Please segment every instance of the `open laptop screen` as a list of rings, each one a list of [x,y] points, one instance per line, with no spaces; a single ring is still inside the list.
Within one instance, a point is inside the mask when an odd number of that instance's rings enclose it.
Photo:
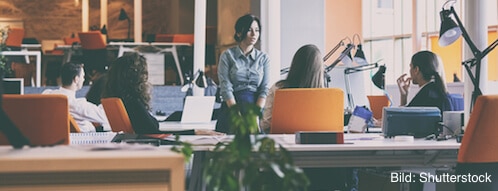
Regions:
[[[213,96],[187,96],[185,102],[182,116],[181,121],[181,123],[207,123],[211,121],[214,105],[215,97]]]

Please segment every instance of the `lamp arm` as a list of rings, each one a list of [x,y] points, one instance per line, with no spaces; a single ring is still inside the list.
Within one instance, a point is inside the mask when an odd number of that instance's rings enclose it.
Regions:
[[[333,55],[342,44],[343,46],[343,41],[341,40],[338,44],[325,55],[323,59],[324,62],[328,60],[332,55],[332,53]]]
[[[372,64],[364,65],[353,67],[349,67],[344,70],[344,74],[346,75],[362,71],[369,70],[373,69],[378,67],[378,63],[374,63]]]
[[[354,46],[352,44],[348,44],[346,48],[343,52],[341,52],[340,56],[330,65],[325,68],[325,73],[327,73],[331,71],[346,55],[347,57],[347,53],[351,51],[352,50]]]
[[[346,89],[347,96],[348,102],[348,108],[346,108],[350,111],[352,111],[354,106],[354,100],[352,95],[351,92],[349,77],[349,73],[350,74],[362,71],[369,70],[373,69],[378,67],[378,63],[374,63],[372,64],[364,65],[353,67],[349,67],[344,70],[344,74]]]
[[[492,51],[498,44],[498,39],[496,39],[493,43],[489,45],[486,49],[482,51],[481,56],[482,56],[481,58],[485,57],[488,53]]]
[[[457,14],[453,6],[450,9],[450,14],[453,14],[458,25],[462,32],[462,35],[465,41],[468,45],[472,52],[475,58],[482,58],[481,55],[482,54],[481,52],[476,46],[471,39],[468,33],[464,27],[463,28],[463,24]]]

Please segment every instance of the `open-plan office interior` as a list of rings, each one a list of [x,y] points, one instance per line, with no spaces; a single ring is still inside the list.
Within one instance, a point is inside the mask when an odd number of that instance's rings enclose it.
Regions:
[[[4,59],[14,58],[15,62],[9,62],[9,74],[5,73],[3,105],[6,114],[25,133],[24,126],[62,126],[63,131],[36,129],[33,142],[43,146],[14,150],[9,144],[9,138],[0,133],[0,172],[0,179],[6,178],[7,183],[0,183],[0,189],[83,189],[105,190],[110,186],[117,190],[200,190],[207,185],[202,171],[213,147],[206,146],[194,147],[192,160],[185,161],[183,155],[170,151],[170,145],[150,148],[143,145],[121,144],[117,146],[109,143],[118,134],[105,107],[111,128],[108,132],[78,133],[73,124],[75,116],[56,117],[57,113],[70,113],[71,106],[54,103],[62,97],[51,95],[52,102],[40,104],[31,101],[48,89],[57,89],[61,84],[60,68],[75,59],[101,64],[106,71],[116,59],[131,52],[138,52],[147,60],[148,82],[152,84],[149,112],[159,120],[159,130],[215,129],[216,120],[201,125],[162,121],[183,111],[185,96],[216,95],[216,85],[220,85],[219,74],[220,55],[228,49],[239,44],[234,38],[234,25],[238,18],[248,13],[260,18],[260,37],[254,47],[268,55],[269,61],[268,81],[271,85],[286,78],[295,54],[302,45],[313,44],[318,48],[323,58],[325,74],[324,87],[342,90],[343,100],[332,103],[342,103],[340,118],[345,128],[343,144],[296,144],[295,134],[275,135],[275,140],[290,152],[296,166],[304,168],[351,168],[354,179],[361,179],[348,188],[363,190],[431,190],[455,190],[459,181],[439,182],[434,180],[416,184],[401,178],[407,176],[421,180],[427,174],[446,174],[451,177],[457,163],[498,163],[498,157],[489,153],[498,143],[489,142],[496,131],[486,129],[492,121],[498,89],[498,51],[493,49],[498,43],[498,1],[492,0],[213,0],[0,0],[0,24],[2,44],[8,43],[0,49],[0,64],[7,63]],[[435,112],[443,135],[454,123],[459,129],[472,127],[466,139],[457,141],[455,136],[444,140],[437,136],[430,140],[424,136],[389,138],[386,133],[387,122],[396,123],[385,117],[386,112],[396,116],[397,109],[382,109],[403,105],[399,77],[404,74],[412,75],[411,64],[413,54],[426,50],[435,53],[440,64],[437,69],[443,80],[448,94],[454,96],[451,114],[445,119],[443,111]],[[358,113],[351,115],[357,106],[365,106],[378,121],[358,122]],[[99,76],[85,71],[87,76],[94,75],[75,94],[75,98],[84,98]],[[432,118],[417,118],[401,119],[401,126],[410,127]],[[412,83],[405,98],[411,101],[421,88]],[[16,35],[17,30],[19,44],[12,49],[9,44]],[[93,39],[97,33],[98,41],[84,42],[87,34]],[[206,138],[203,143],[224,140],[223,138]],[[21,115],[37,115],[31,120],[23,120]],[[189,134],[183,141],[200,141]],[[379,106],[374,106],[373,100],[382,96]],[[201,72],[208,82],[200,84]],[[484,146],[473,146],[478,138]],[[217,100],[214,109],[222,108]],[[381,166],[382,171],[369,171]],[[112,108],[121,109],[119,103]],[[61,144],[69,147],[50,146]],[[361,53],[363,60],[357,60]],[[159,161],[171,161],[166,164]]]

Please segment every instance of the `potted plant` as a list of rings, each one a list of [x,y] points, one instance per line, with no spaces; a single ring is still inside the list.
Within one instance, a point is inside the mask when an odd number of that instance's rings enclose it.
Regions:
[[[0,76],[2,76],[9,77],[13,75],[13,73],[9,65],[8,64],[7,59],[3,54],[2,56],[1,52],[8,50],[5,42],[8,36],[9,28],[10,27],[6,26],[2,28],[0,28]]]
[[[295,190],[306,190],[309,184],[309,180],[301,169],[294,165],[291,155],[284,147],[277,145],[273,139],[266,136],[258,135],[258,129],[257,118],[261,111],[254,105],[249,106],[247,112],[243,115],[240,114],[240,107],[236,105],[230,108],[230,113],[233,126],[232,129],[235,134],[234,139],[230,142],[219,142],[209,154],[205,162],[203,176],[207,187],[211,190],[228,191],[241,190],[245,191],[286,190],[290,191]],[[188,144],[183,149],[184,154],[192,153],[190,150],[192,145]]]

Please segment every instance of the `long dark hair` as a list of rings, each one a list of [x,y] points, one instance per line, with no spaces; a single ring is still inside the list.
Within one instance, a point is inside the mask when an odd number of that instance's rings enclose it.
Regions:
[[[277,86],[284,88],[320,88],[324,86],[324,67],[322,57],[320,51],[315,45],[309,44],[305,45],[298,49],[293,58],[289,72],[286,79],[281,81],[277,82]]]
[[[440,94],[442,95],[446,95],[447,91],[443,80],[438,72],[438,67],[441,67],[439,63],[437,55],[430,51],[420,51],[418,52],[412,56],[411,61],[412,67],[418,67],[420,72],[421,72],[424,79],[424,80],[429,81],[434,80],[435,83],[438,88]]]
[[[118,97],[122,99],[131,100],[135,100],[143,104],[146,108],[146,109],[150,110],[151,90],[151,86],[148,80],[148,73],[146,59],[142,56],[137,53],[129,53],[119,58],[112,63],[107,75],[108,77],[103,93],[103,97]]]

